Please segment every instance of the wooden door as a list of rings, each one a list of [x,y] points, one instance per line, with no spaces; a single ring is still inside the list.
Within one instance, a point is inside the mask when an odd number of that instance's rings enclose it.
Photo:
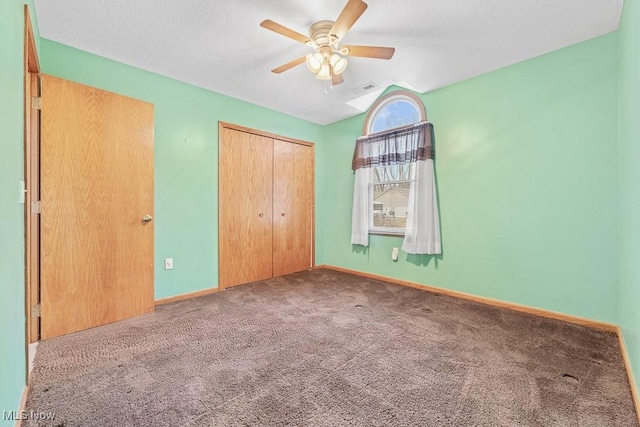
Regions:
[[[42,308],[41,337],[45,339],[85,329],[153,311],[153,222],[143,222],[143,216],[153,214],[153,134],[154,128],[153,105],[144,102],[50,76],[42,76],[41,145],[41,299]]]
[[[221,288],[261,280],[272,277],[272,188],[273,166],[273,140],[269,138],[220,126],[219,165],[219,282]]]
[[[274,161],[273,246],[273,276],[279,276],[312,268],[313,216],[314,184],[314,158],[313,147],[275,139],[274,144]]]

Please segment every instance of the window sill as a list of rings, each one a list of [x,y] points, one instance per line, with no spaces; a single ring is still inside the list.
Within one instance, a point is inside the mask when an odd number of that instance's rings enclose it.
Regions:
[[[404,231],[400,232],[380,231],[374,230],[369,230],[369,235],[376,235],[394,237],[400,237],[404,238],[405,234],[405,232]]]

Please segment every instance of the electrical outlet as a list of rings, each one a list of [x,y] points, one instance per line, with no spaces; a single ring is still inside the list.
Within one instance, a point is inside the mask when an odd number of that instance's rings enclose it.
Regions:
[[[165,258],[164,261],[164,268],[165,270],[169,270],[173,269],[173,258]]]
[[[399,253],[397,247],[394,247],[392,250],[392,260],[397,262]]]

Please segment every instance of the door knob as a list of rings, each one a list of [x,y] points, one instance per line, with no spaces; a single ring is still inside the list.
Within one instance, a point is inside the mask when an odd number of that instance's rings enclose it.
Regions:
[[[148,223],[149,222],[153,220],[152,216],[147,214],[143,217],[143,221]]]
[[[281,215],[282,217],[286,216],[286,213],[281,213]]]
[[[259,217],[263,217],[263,213],[259,213],[258,217],[259,215]]]

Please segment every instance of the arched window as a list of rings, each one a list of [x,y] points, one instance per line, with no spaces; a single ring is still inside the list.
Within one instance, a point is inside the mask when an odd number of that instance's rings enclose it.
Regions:
[[[367,135],[405,126],[427,120],[426,113],[424,105],[420,99],[412,93],[405,91],[398,91],[387,94],[376,101],[370,108],[365,120],[363,134]]]
[[[420,98],[408,92],[399,91],[388,94],[381,98],[371,107],[363,125],[363,136],[357,139],[352,164],[355,176],[352,222],[352,244],[369,246],[369,234],[404,235],[402,251],[412,254],[441,254],[439,222],[434,166],[434,136],[432,124],[427,121],[425,108]]]
[[[369,217],[369,234],[386,234],[401,235],[405,232],[408,209],[409,195],[411,183],[414,178],[414,163],[401,163],[389,165],[380,165],[371,167],[370,187],[372,206]],[[418,97],[406,91],[396,91],[388,94],[377,100],[370,108],[364,123],[363,135],[369,135],[384,132],[426,121],[425,107]]]

